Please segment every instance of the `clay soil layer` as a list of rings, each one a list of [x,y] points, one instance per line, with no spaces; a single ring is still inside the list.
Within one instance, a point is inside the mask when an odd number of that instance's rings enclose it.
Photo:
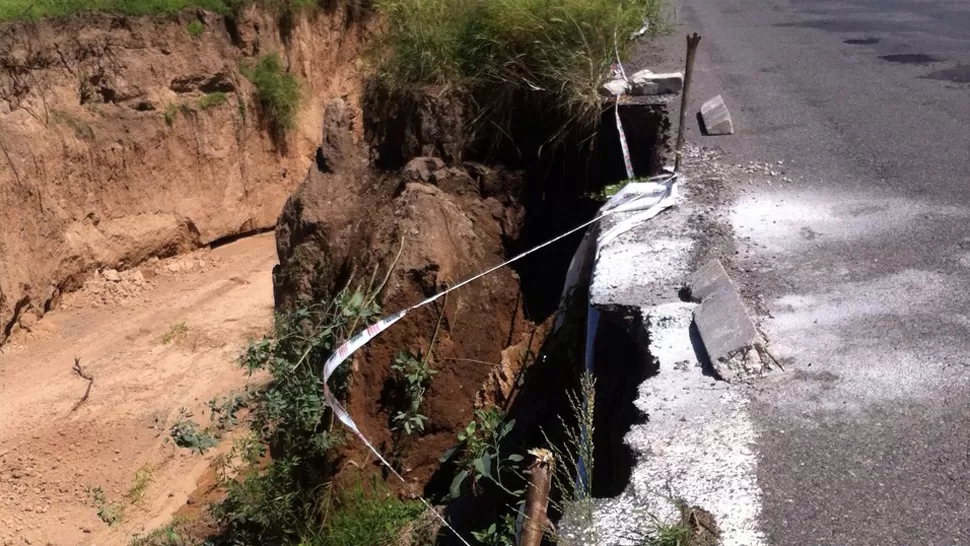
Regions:
[[[221,247],[145,264],[137,270],[121,272],[117,280],[96,276],[81,290],[65,297],[64,305],[10,340],[0,355],[0,544],[106,545],[127,544],[132,536],[166,524],[188,498],[207,469],[212,455],[202,456],[166,443],[167,431],[184,405],[201,424],[208,424],[207,402],[212,398],[243,390],[249,378],[235,360],[249,338],[262,336],[271,326],[273,310],[271,271],[276,261],[272,234],[241,240]],[[121,521],[109,527],[99,519],[88,488],[101,487],[108,501],[124,508]],[[94,381],[89,398],[74,411],[70,411],[83,394],[87,383],[72,371],[75,356]],[[135,485],[137,472],[152,475],[141,499],[125,498]]]

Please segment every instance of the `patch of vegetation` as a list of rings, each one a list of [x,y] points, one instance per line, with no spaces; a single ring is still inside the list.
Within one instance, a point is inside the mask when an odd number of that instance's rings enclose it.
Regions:
[[[169,329],[159,338],[160,343],[166,345],[184,338],[189,333],[189,328],[186,322],[182,321],[171,325]]]
[[[154,469],[150,464],[146,464],[136,471],[132,484],[128,491],[125,495],[125,499],[132,504],[140,502],[144,497],[149,485],[154,481]]]
[[[402,92],[428,85],[466,90],[473,95],[481,111],[477,117],[504,128],[527,106],[556,122],[550,129],[549,141],[554,141],[572,131],[589,135],[599,123],[602,104],[598,90],[607,78],[618,56],[625,58],[633,43],[629,37],[647,23],[652,31],[660,30],[662,0],[490,0],[486,2],[459,0],[377,0],[377,7],[385,13],[388,27],[376,59],[380,84],[392,92]]]
[[[223,476],[236,475],[225,483],[228,493],[226,499],[214,512],[225,528],[230,542],[240,544],[325,544],[339,511],[333,505],[329,483],[336,468],[332,449],[344,441],[340,429],[336,428],[333,414],[323,398],[319,381],[324,363],[337,346],[360,328],[379,318],[380,310],[372,287],[358,291],[345,290],[328,304],[317,303],[276,317],[273,335],[252,343],[241,358],[241,365],[251,372],[268,371],[274,380],[250,402],[252,436],[234,449],[240,462],[235,472],[222,472]],[[349,366],[342,366],[330,381],[337,398],[345,398]],[[271,461],[261,465],[259,446],[267,446],[273,456]]]
[[[255,86],[259,112],[274,138],[278,141],[284,140],[287,132],[294,128],[301,99],[301,90],[295,76],[284,69],[282,61],[278,53],[271,53],[261,57],[255,65],[241,67],[241,73]]]
[[[101,486],[87,487],[88,494],[91,495],[94,506],[97,510],[97,514],[100,520],[110,527],[122,520],[124,515],[124,508],[121,504],[109,502]]]
[[[171,103],[166,106],[164,117],[166,124],[170,126],[173,125],[177,117],[178,111],[178,107],[175,103]]]
[[[246,400],[242,394],[231,392],[227,397],[215,398],[209,401],[208,405],[210,410],[210,423],[216,426],[216,429],[221,432],[232,430],[239,424],[238,411],[248,406]]]
[[[206,28],[200,20],[196,19],[187,24],[187,31],[193,39],[200,37]]]
[[[472,531],[473,538],[482,546],[507,546],[515,543],[515,518],[510,514],[505,514],[502,518],[500,522],[493,523],[488,527],[479,531]]]
[[[403,501],[383,489],[375,479],[367,490],[359,483],[354,489],[343,492],[337,500],[337,509],[329,520],[325,531],[319,534],[311,543],[315,546],[391,545],[396,543],[405,527],[420,516],[425,510],[424,505],[417,501]]]
[[[129,543],[129,546],[196,546],[186,535],[182,529],[188,521],[184,518],[176,517],[169,524],[164,527],[156,529],[143,536],[134,535]]]
[[[428,361],[430,353],[420,360],[407,351],[401,351],[390,368],[396,373],[405,403],[405,408],[397,411],[392,416],[392,430],[402,430],[407,436],[417,432],[423,432],[428,417],[420,413],[420,407],[423,402],[425,393],[433,377],[437,372],[428,366]]]
[[[475,410],[475,417],[458,436],[459,445],[445,453],[441,458],[442,463],[449,461],[454,457],[460,470],[451,484],[450,493],[453,498],[459,497],[464,483],[471,476],[472,492],[479,490],[484,479],[498,486],[503,492],[515,497],[521,497],[523,491],[511,491],[503,483],[503,477],[514,470],[516,466],[524,460],[523,455],[513,454],[505,456],[501,453],[501,444],[515,426],[515,420],[505,420],[504,415],[495,407],[487,409]]]
[[[214,93],[209,93],[198,100],[198,107],[202,110],[204,110],[225,104],[227,101],[227,95],[223,92],[212,92]]]
[[[171,427],[169,431],[169,438],[174,442],[176,446],[192,450],[202,454],[214,447],[218,444],[217,438],[208,431],[202,428],[198,423],[191,419],[192,414],[184,408],[181,408],[177,420]]]

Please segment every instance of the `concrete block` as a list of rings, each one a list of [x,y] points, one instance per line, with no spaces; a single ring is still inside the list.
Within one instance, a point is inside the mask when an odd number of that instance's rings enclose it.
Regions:
[[[715,259],[710,261],[691,275],[685,290],[685,295],[687,299],[699,303],[718,290],[724,288],[728,288],[731,282],[725,270],[719,260]]]
[[[618,97],[628,92],[629,88],[629,84],[626,80],[620,79],[615,79],[605,83],[599,90],[601,95],[613,97]]]
[[[700,113],[703,121],[706,134],[711,135],[730,135],[734,133],[733,121],[721,95],[719,95],[702,104]]]
[[[679,72],[669,73],[654,73],[649,70],[642,70],[630,76],[630,94],[637,96],[648,95],[674,94],[682,92],[683,87],[683,74]]]
[[[738,288],[729,278],[720,263],[715,260],[701,268],[692,278],[689,289],[691,297],[700,297],[701,304],[694,310],[693,321],[697,337],[705,350],[714,372],[725,381],[734,382],[763,372],[762,354],[764,349],[764,341],[745,307]]]

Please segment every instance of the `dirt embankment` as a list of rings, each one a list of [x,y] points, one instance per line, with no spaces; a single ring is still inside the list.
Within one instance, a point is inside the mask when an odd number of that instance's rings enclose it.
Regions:
[[[382,300],[386,314],[397,312],[504,260],[508,249],[519,237],[526,211],[521,201],[525,188],[525,173],[471,163],[449,165],[435,157],[413,158],[400,173],[376,171],[369,166],[366,150],[353,146],[332,146],[345,141],[349,123],[340,100],[332,102],[327,109],[321,165],[311,167],[305,181],[286,204],[276,231],[280,264],[273,274],[278,308],[299,307],[302,300],[329,301],[342,286],[366,285],[376,268],[379,279],[390,269]],[[528,347],[538,350],[544,329],[524,316],[518,275],[506,267],[449,295],[446,299],[413,311],[361,350],[353,362],[348,409],[366,436],[397,462],[409,483],[405,495],[420,495],[439,466],[439,456],[455,444],[457,433],[470,422],[475,406],[505,406]],[[395,439],[390,418],[395,413],[393,360],[404,349],[418,356],[432,351],[430,366],[437,371],[420,409],[429,419],[424,432]],[[343,469],[350,484],[359,479],[359,472],[380,474],[381,470],[359,442],[351,441]]]
[[[168,255],[210,243],[221,238],[273,226],[283,204],[303,176],[318,145],[322,106],[329,98],[346,96],[354,109],[359,95],[359,46],[365,26],[338,9],[299,16],[292,25],[281,29],[275,16],[250,8],[232,19],[192,9],[174,17],[120,17],[98,14],[0,26],[0,344],[16,329],[29,326],[58,302],[62,293],[79,288],[90,271],[106,267],[126,269],[154,255]],[[302,83],[304,98],[296,126],[284,143],[274,142],[265,128],[251,84],[240,74],[240,66],[275,51]]]

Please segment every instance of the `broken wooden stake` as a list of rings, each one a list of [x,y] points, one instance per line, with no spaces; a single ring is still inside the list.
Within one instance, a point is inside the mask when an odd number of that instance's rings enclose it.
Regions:
[[[675,172],[680,170],[682,155],[682,149],[684,142],[684,134],[686,122],[686,114],[688,101],[688,97],[692,79],[692,74],[696,51],[701,38],[696,32],[687,36],[687,52],[679,122],[678,133],[675,151]]]
[[[553,455],[548,449],[536,449],[529,452],[535,457],[528,470],[529,482],[527,487],[524,511],[525,516],[518,546],[540,546],[545,531],[548,527],[547,511],[555,463]]]

